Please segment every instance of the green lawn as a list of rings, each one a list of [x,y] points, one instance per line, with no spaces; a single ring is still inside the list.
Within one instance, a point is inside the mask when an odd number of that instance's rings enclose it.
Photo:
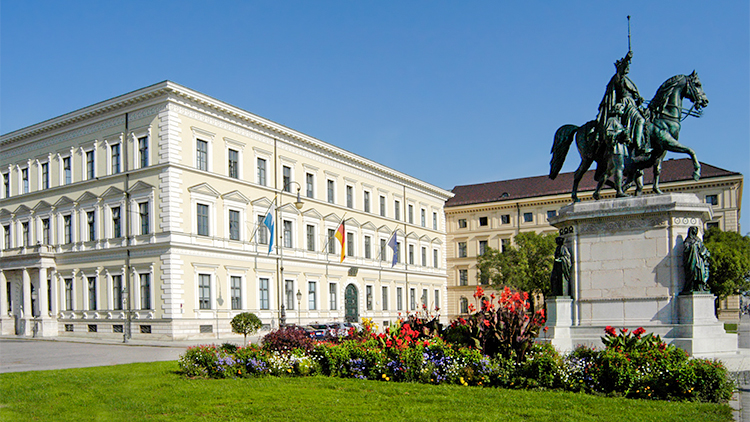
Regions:
[[[561,392],[505,390],[491,388],[425,385],[317,377],[299,378],[263,378],[218,380],[186,379],[176,373],[178,367],[175,361],[92,368],[0,374],[0,421],[38,420],[45,421],[201,421],[205,420],[358,421],[496,421],[500,420],[559,421],[702,421],[731,421],[731,409],[725,405],[631,400]]]

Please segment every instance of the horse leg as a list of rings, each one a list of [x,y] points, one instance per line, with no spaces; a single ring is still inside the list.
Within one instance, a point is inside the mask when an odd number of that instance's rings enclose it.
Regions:
[[[653,167],[654,180],[653,185],[653,189],[654,193],[659,194],[663,193],[659,187],[659,179],[661,171],[661,167],[663,159],[666,154],[666,151],[661,154],[661,155],[656,162]]]
[[[577,195],[578,187],[581,180],[583,176],[588,170],[594,160],[590,158],[582,156],[582,160],[579,166],[574,175],[574,180],[572,192],[572,198],[574,202],[579,202],[580,200]]]

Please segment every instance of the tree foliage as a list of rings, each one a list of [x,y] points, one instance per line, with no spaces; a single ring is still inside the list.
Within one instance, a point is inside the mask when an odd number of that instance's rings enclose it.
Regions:
[[[479,281],[483,283],[498,286],[508,286],[519,291],[540,292],[546,296],[551,293],[550,274],[552,269],[555,247],[555,233],[541,235],[534,232],[525,232],[517,235],[514,240],[516,246],[509,246],[504,252],[488,247],[485,253],[478,258]]]
[[[244,312],[236,315],[231,321],[232,331],[236,333],[244,335],[244,343],[247,344],[247,336],[255,333],[262,327],[262,322],[256,314],[248,312]]]
[[[743,236],[735,232],[724,232],[717,228],[710,228],[704,236],[704,243],[711,255],[709,259],[710,268],[709,277],[709,285],[713,294],[720,298],[750,289],[750,235]]]

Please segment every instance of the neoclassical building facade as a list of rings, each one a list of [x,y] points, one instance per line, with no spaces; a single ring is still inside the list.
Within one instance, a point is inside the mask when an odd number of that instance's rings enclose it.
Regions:
[[[450,319],[468,312],[468,304],[474,303],[473,294],[478,284],[477,259],[488,246],[499,250],[513,243],[514,236],[521,232],[556,233],[557,229],[548,224],[547,219],[556,215],[557,210],[571,202],[571,192],[573,172],[560,174],[554,181],[545,176],[539,176],[470,185],[456,186],[452,191],[455,196],[446,202],[448,289],[447,313]],[[723,230],[740,232],[740,214],[742,195],[743,175],[706,164],[702,164],[702,177],[698,182],[692,179],[693,166],[689,159],[674,159],[663,162],[660,185],[662,192],[679,192],[694,193],[703,201],[712,204],[713,217],[705,227],[717,226]],[[724,300],[720,309],[720,317],[724,319],[738,319],[739,302],[737,296]],[[593,178],[594,170],[589,170],[581,182],[578,196],[584,201],[590,201],[596,184]],[[647,170],[645,176],[645,193],[650,195],[653,176],[651,171]],[[614,189],[603,190],[602,198],[614,198]]]
[[[0,329],[3,335],[116,337],[150,339],[220,338],[231,331],[230,318],[243,311],[255,312],[269,329],[283,322],[301,324],[371,318],[382,326],[411,311],[444,307],[447,295],[445,203],[452,193],[180,85],[166,81],[0,136],[0,168],[3,186],[0,195],[0,306]],[[395,266],[387,243],[395,235],[399,248]],[[340,241],[334,236],[343,221],[345,235],[343,261]],[[274,223],[274,238],[263,221],[269,213]]]

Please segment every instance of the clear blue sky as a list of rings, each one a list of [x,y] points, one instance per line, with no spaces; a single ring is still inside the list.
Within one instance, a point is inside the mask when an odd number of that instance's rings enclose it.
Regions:
[[[6,133],[163,80],[171,80],[446,189],[459,185],[547,174],[553,133],[564,123],[582,124],[594,118],[606,84],[614,71],[613,62],[627,52],[627,15],[632,15],[633,60],[630,75],[648,100],[665,79],[697,69],[710,102],[702,118],[684,120],[680,140],[695,149],[701,161],[750,176],[750,2],[559,1],[392,1],[10,1],[0,1],[0,133]],[[745,186],[742,232],[750,230],[750,198]],[[563,171],[575,170],[580,158],[571,150]]]

